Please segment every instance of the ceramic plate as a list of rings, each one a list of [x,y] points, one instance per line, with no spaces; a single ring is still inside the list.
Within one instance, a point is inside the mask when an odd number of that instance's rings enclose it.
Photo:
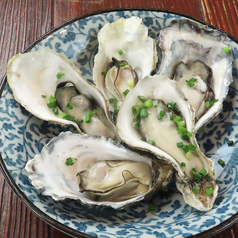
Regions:
[[[238,88],[237,83],[238,73],[237,68],[238,44],[230,37],[235,58],[234,65],[234,81],[230,87],[229,93],[224,103],[223,111],[207,126],[203,134],[198,135],[198,140],[203,152],[214,160],[220,175],[217,179],[219,187],[219,193],[212,210],[208,212],[200,212],[185,204],[180,193],[176,192],[169,196],[155,196],[152,200],[140,202],[122,210],[115,210],[107,208],[102,210],[90,209],[83,206],[78,202],[73,201],[55,202],[49,197],[44,196],[32,186],[24,169],[26,162],[34,157],[50,139],[67,129],[55,124],[39,120],[26,111],[14,100],[7,84],[2,83],[2,92],[0,104],[0,129],[1,167],[6,178],[16,193],[27,206],[45,221],[63,231],[75,236],[80,235],[87,237],[118,238],[138,238],[187,237],[199,234],[199,237],[206,237],[217,232],[236,221],[238,208],[238,152],[237,148],[238,126]],[[48,33],[31,45],[26,51],[34,51],[43,47],[48,47],[64,55],[76,64],[81,71],[83,76],[92,81],[93,60],[97,50],[97,33],[105,23],[112,22],[121,17],[128,18],[132,16],[143,18],[144,23],[149,29],[149,35],[154,38],[160,29],[168,25],[171,20],[184,17],[173,13],[148,10],[127,10],[98,13],[70,21]],[[224,169],[216,164],[220,157],[228,163]],[[149,205],[157,205],[158,211],[152,212],[148,211]],[[230,148],[227,144],[227,140],[233,140],[236,144]]]

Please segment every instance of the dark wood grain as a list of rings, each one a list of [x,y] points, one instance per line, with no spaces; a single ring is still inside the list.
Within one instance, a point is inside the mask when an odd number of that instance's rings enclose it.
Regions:
[[[119,8],[149,8],[170,10],[189,15],[205,21],[217,27],[238,38],[238,0],[159,0],[85,0],[0,0],[0,78],[3,78],[6,71],[7,61],[14,55],[20,52],[24,49],[31,43],[43,34],[64,22],[73,18],[101,10]],[[66,235],[45,223],[21,203],[0,172],[0,238],[7,238],[69,238],[70,236]],[[238,222],[233,225],[211,238],[233,238],[238,237]]]

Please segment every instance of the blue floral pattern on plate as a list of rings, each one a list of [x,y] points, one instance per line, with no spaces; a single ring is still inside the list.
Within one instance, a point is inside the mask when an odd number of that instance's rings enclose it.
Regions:
[[[137,203],[122,210],[115,210],[108,208],[101,210],[90,209],[83,206],[77,201],[71,201],[55,202],[49,197],[44,196],[32,186],[24,169],[26,162],[34,157],[51,138],[66,130],[74,130],[70,127],[66,128],[48,122],[39,120],[26,111],[14,100],[8,85],[4,87],[0,103],[0,121],[1,125],[0,138],[0,145],[2,158],[1,162],[6,169],[5,173],[9,173],[15,184],[16,189],[20,190],[33,205],[32,210],[38,209],[49,217],[53,221],[57,221],[65,227],[69,227],[73,234],[85,234],[91,236],[107,238],[116,238],[168,237],[187,237],[200,233],[218,225],[238,212],[238,207],[238,151],[237,147],[238,107],[238,88],[237,84],[238,72],[238,67],[237,63],[238,53],[237,43],[231,40],[231,45],[235,56],[234,67],[234,81],[230,87],[230,91],[224,103],[223,111],[208,125],[203,133],[197,136],[202,150],[207,156],[212,158],[217,172],[220,176],[217,180],[219,187],[219,193],[212,210],[208,212],[200,212],[187,205],[183,200],[182,195],[175,190],[172,196],[162,196],[158,194],[151,200]],[[166,12],[152,11],[128,10],[126,11],[116,11],[93,15],[71,22],[60,28],[37,43],[31,50],[33,51],[43,47],[48,47],[64,55],[74,62],[81,71],[83,76],[92,81],[93,60],[97,50],[97,34],[104,24],[112,22],[121,17],[128,18],[132,16],[137,16],[143,18],[144,24],[149,27],[149,35],[154,38],[161,28],[168,25],[170,21],[181,16]],[[216,162],[220,157],[228,164],[224,169]],[[147,211],[150,205],[157,205],[159,211],[151,212]],[[233,140],[235,145],[230,148],[227,144],[227,140]]]

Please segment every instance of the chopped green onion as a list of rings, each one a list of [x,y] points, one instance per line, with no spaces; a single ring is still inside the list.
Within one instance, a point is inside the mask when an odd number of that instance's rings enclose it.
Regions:
[[[231,140],[227,142],[228,146],[233,146],[234,144],[235,143]]]
[[[180,116],[176,116],[173,121],[176,123],[178,123],[181,119],[181,117]]]
[[[206,177],[206,181],[210,182],[211,181],[211,177],[207,175]]]
[[[221,159],[219,159],[218,162],[223,168],[225,165],[225,161],[224,161]]]
[[[183,167],[186,167],[186,163],[185,162],[181,162],[181,164],[179,164]]]
[[[63,119],[67,116],[67,113],[63,112],[60,114],[60,118]]]
[[[108,71],[104,71],[100,73],[104,76],[106,76],[107,72]]]
[[[140,121],[140,110],[141,110],[139,106],[134,106],[133,108],[132,106],[133,120],[133,121],[137,121],[136,122]]]
[[[57,106],[57,102],[55,97],[51,95],[50,95],[49,99],[49,103],[47,103],[48,108],[55,108]]]
[[[211,195],[212,193],[213,195],[213,187],[210,187],[205,190],[207,196]]]
[[[164,112],[162,109],[157,117],[158,120],[161,120],[166,114],[165,110]]]
[[[74,121],[78,124],[83,123],[83,119],[78,119],[80,120],[76,120]]]
[[[143,109],[141,109],[140,113],[140,117],[143,118],[144,118],[148,117],[149,113],[148,112],[144,107]]]
[[[214,105],[214,102],[215,104],[218,100],[219,99],[214,99],[210,101],[206,101],[204,106],[206,107],[204,108],[207,108]]]
[[[189,140],[189,137],[192,137],[192,133],[188,131],[187,132],[181,135],[181,139],[184,140]]]
[[[143,96],[138,96],[138,99],[142,102],[144,103],[147,99]]]
[[[69,157],[69,159],[68,157],[65,163],[67,166],[73,165],[77,160],[77,159],[73,157]]]
[[[153,101],[149,99],[150,100],[146,100],[144,103],[144,106],[148,108],[152,106],[153,106]]]
[[[223,47],[223,52],[227,52],[226,53],[230,52],[230,48],[228,47]]]
[[[133,87],[134,86],[134,82],[131,80],[127,80],[126,82],[129,87]]]
[[[160,105],[158,104],[153,105],[154,108],[156,108]]]
[[[178,134],[182,134],[186,132],[188,130],[184,127],[180,126],[177,127]]]
[[[60,72],[58,72],[56,76],[57,78],[58,79],[59,79],[63,76],[65,76],[65,74]]]
[[[198,120],[197,116],[196,118],[195,116],[195,122],[199,121]]]
[[[180,78],[184,77],[182,76],[181,74]]]
[[[150,140],[149,143],[150,145],[154,145],[155,143],[155,141],[154,140]]]
[[[108,101],[110,102],[108,103],[113,103],[114,102],[114,98],[110,98]]]
[[[130,92],[129,88],[128,90],[127,88],[123,93],[125,96]]]
[[[53,111],[54,114],[57,115],[58,115],[59,111],[58,113],[58,108],[54,108]]]
[[[194,194],[198,194],[200,191],[200,186],[194,186],[193,189]]]
[[[185,127],[185,122],[183,121],[178,121],[177,125],[178,123],[178,126]]]
[[[196,84],[194,83],[198,80],[195,78],[191,78],[190,80],[186,80],[187,84],[189,87],[192,87]]]
[[[174,118],[173,114],[170,114],[170,120],[173,121],[174,119]]]
[[[70,110],[74,109],[73,108],[73,105],[69,103],[65,106]]]
[[[144,105],[141,101],[137,103],[137,105],[140,109],[144,108]]]
[[[189,150],[195,150],[196,148],[196,146],[192,144],[189,144],[188,147]]]
[[[116,109],[117,105],[117,100],[118,99],[114,98],[114,106]]]
[[[186,158],[190,159],[192,156],[192,154],[189,150],[186,154]]]
[[[186,154],[187,152],[188,154],[189,150],[187,145],[183,145],[182,149],[183,149]]]
[[[139,130],[140,128],[140,123],[136,122],[135,122],[133,126],[135,130],[136,129]]]
[[[158,206],[156,205],[150,205],[148,208],[148,212],[153,212],[151,213],[155,212],[158,212]]]
[[[123,67],[127,64],[125,62],[121,62],[119,63],[120,67]]]
[[[85,123],[90,123],[91,121],[91,113],[89,110],[87,113],[86,111],[85,118]]]
[[[41,95],[42,98],[46,98],[46,95]]]
[[[176,102],[171,102],[167,104],[167,105],[169,109],[169,110],[173,111],[176,105]]]
[[[183,146],[183,142],[178,142],[177,145],[177,147],[182,148]]]
[[[207,170],[204,168],[198,173],[204,177],[207,173]]]
[[[120,49],[116,52],[120,55],[124,54],[122,53],[124,52]]]
[[[141,138],[142,141],[146,141],[146,138],[144,137]]]
[[[192,174],[195,182],[199,182],[202,178],[203,176],[201,174],[197,173],[196,172],[195,168],[192,169]]]
[[[90,114],[92,116],[97,113],[98,113],[100,109],[98,108],[94,109]]]
[[[119,109],[115,108],[114,109],[114,114],[117,115],[118,115],[119,111]]]

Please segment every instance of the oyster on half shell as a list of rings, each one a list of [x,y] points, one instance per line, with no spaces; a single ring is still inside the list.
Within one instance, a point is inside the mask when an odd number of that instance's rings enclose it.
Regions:
[[[115,127],[109,116],[108,103],[94,85],[83,78],[75,65],[65,57],[47,48],[44,48],[37,51],[23,54],[19,54],[15,56],[9,61],[7,69],[7,79],[16,100],[32,114],[41,119],[54,122],[65,125],[73,125],[81,133],[93,134],[106,136],[114,139],[118,139],[115,131]]]
[[[117,128],[118,134],[122,141],[134,148],[151,152],[161,159],[173,165],[176,171],[176,184],[178,189],[182,192],[185,202],[197,209],[203,211],[210,210],[212,207],[217,194],[218,187],[215,182],[215,176],[213,168],[213,162],[204,155],[199,148],[194,133],[194,124],[195,118],[193,109],[176,83],[176,82],[163,75],[157,75],[153,76],[149,76],[138,82],[135,88],[128,95],[123,104],[117,118]]]
[[[157,56],[155,44],[155,40],[148,36],[148,28],[142,23],[142,19],[136,17],[132,17],[127,19],[122,18],[112,23],[105,24],[98,34],[98,52],[94,60],[94,64],[93,73],[94,81],[98,89],[102,92],[106,99],[115,98],[117,99],[118,103],[117,107],[120,108],[121,104],[125,98],[123,94],[124,91],[133,89],[137,82],[139,80],[150,74],[155,67],[157,62]],[[111,106],[111,110],[113,113],[113,106]]]
[[[28,162],[25,168],[29,173],[29,178],[35,187],[42,190],[44,195],[48,195],[57,200],[71,199],[80,200],[82,204],[90,206],[96,206],[103,207],[107,206],[118,209],[141,200],[148,196],[154,191],[163,187],[170,181],[173,171],[172,166],[165,163],[154,160],[138,154],[127,149],[120,144],[110,139],[104,137],[96,136],[82,135],[69,132],[65,132],[54,138],[44,147],[41,153]],[[72,162],[68,163],[69,159]]]
[[[202,113],[198,113],[197,117],[198,119],[195,125],[195,131],[205,125],[215,117],[219,113],[222,108],[222,104],[228,92],[230,83],[232,82],[232,66],[233,58],[232,51],[229,44],[229,39],[225,34],[215,30],[210,30],[206,27],[200,25],[193,21],[186,19],[181,19],[177,20],[173,20],[168,27],[163,28],[159,33],[157,40],[158,49],[161,49],[162,53],[162,59],[161,64],[156,74],[162,74],[167,76],[172,79],[173,79],[177,67],[180,63],[189,64],[199,60],[211,68],[212,73],[210,83],[207,88],[213,90],[213,97],[207,103],[206,110]],[[188,78],[185,80],[189,80],[192,78]],[[194,83],[197,84],[198,81]]]

